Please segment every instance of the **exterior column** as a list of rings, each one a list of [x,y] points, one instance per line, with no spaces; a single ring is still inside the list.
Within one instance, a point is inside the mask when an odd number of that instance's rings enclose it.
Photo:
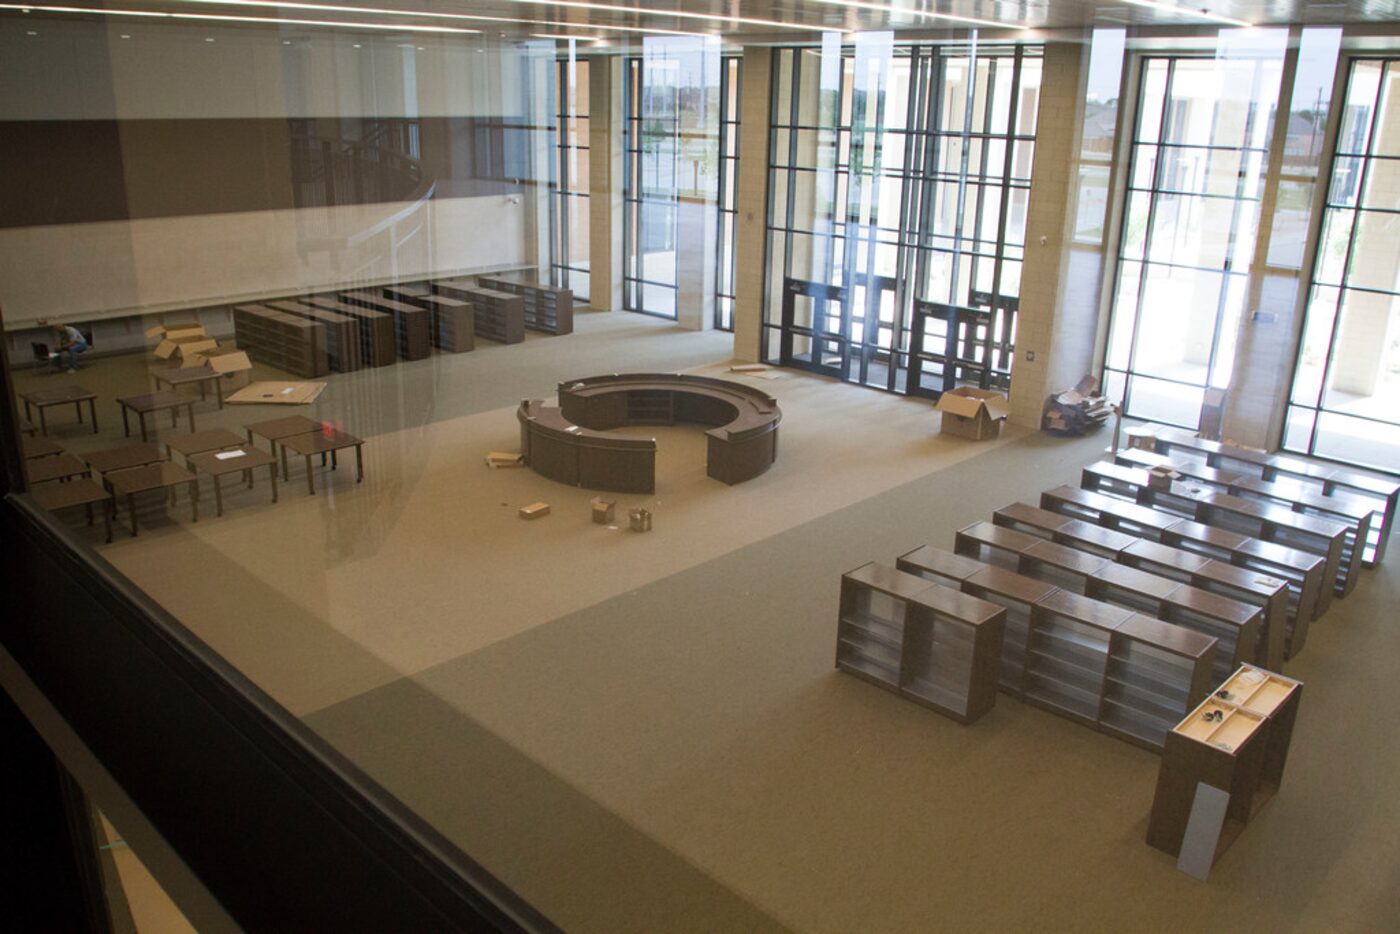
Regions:
[[[612,311],[622,309],[623,257],[622,243],[623,231],[623,58],[615,55],[594,55],[589,58],[590,167],[589,174],[590,229],[589,234],[590,267],[589,272],[590,306],[594,311]]]
[[[1027,212],[1025,261],[1022,270],[1016,353],[1010,396],[1013,424],[1038,428],[1046,395],[1073,386],[1082,376],[1097,370],[1099,323],[1102,312],[1107,244],[1116,233],[1105,207],[1109,170],[1106,152],[1112,152],[1112,119],[1096,120],[1094,126],[1107,126],[1108,139],[1085,136],[1086,96],[1093,94],[1098,108],[1116,107],[1117,87],[1109,91],[1089,87],[1091,55],[1100,54],[1119,61],[1110,74],[1117,76],[1121,69],[1121,30],[1096,31],[1094,44],[1055,42],[1045,45],[1030,198]],[[1103,33],[1111,34],[1101,43],[1096,39]]]
[[[752,363],[760,360],[763,328],[767,213],[769,174],[768,170],[772,59],[772,50],[767,47],[745,47],[741,63],[741,95],[739,109],[739,151],[735,250],[734,356],[738,360]]]

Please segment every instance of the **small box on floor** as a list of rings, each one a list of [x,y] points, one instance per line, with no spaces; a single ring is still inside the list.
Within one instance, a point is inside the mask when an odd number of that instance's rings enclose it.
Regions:
[[[638,532],[646,532],[652,530],[652,515],[648,510],[636,508],[629,511],[629,527],[631,531]]]
[[[608,525],[614,522],[615,514],[615,502],[604,500],[600,498],[595,498],[590,502],[592,523]]]
[[[523,519],[536,519],[544,516],[550,514],[550,505],[541,501],[519,508],[519,517]]]
[[[1010,409],[1007,397],[999,392],[971,387],[956,387],[941,394],[936,407],[942,414],[940,433],[976,440],[983,440],[997,437],[1002,423],[1009,415]]]
[[[486,465],[494,469],[499,468],[513,468],[523,466],[523,454],[517,453],[490,451],[486,457]]]

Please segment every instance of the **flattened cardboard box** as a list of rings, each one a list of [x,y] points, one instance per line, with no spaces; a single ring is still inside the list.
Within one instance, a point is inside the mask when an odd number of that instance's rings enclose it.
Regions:
[[[534,519],[550,514],[550,507],[547,503],[541,502],[537,502],[529,505],[519,508],[519,517],[523,519]]]
[[[942,394],[936,407],[942,414],[940,432],[973,440],[983,440],[997,437],[1002,423],[1010,414],[1009,402],[1003,394],[973,387],[957,387]]]
[[[226,397],[224,402],[236,404],[277,404],[281,405],[308,404],[314,401],[326,387],[327,383],[313,382],[284,382],[260,381],[251,383],[246,387]]]

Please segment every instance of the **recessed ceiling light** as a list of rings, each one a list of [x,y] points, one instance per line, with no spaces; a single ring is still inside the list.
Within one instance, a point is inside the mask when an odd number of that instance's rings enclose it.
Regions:
[[[430,25],[413,25],[268,17],[164,12],[155,11],[63,6],[45,6],[21,7],[15,4],[0,3],[0,10],[36,10],[49,13],[133,17],[187,21],[207,21],[237,24],[271,24],[385,31],[455,34],[480,34],[480,30],[457,27]]]
[[[1157,11],[1171,15],[1193,17],[1244,28],[1253,28],[1254,24],[1249,22],[1213,13],[1204,7],[1194,9],[1156,0],[1119,0],[1130,5]]]
[[[27,30],[25,35],[32,36],[37,36],[39,32],[32,30]]]
[[[606,3],[585,2],[585,0],[506,0],[512,3],[520,3],[536,6],[551,6],[621,13],[629,15],[648,15],[722,23],[815,31],[827,31],[829,27],[758,18],[694,12],[682,10],[618,5]]]
[[[361,44],[355,43],[357,44],[353,44],[353,48],[357,49],[361,49]]]
[[[292,44],[290,40],[282,40],[282,44],[285,46],[286,45],[290,45]]]
[[[121,33],[120,38],[124,40],[128,40],[132,37],[131,36],[130,34],[122,34]]]
[[[422,10],[342,5],[344,4],[269,0],[171,0],[177,3],[224,6],[247,7],[346,13],[357,15],[370,15],[435,19],[457,21],[487,22],[541,26],[576,27],[578,22],[504,17],[487,15],[450,13]],[[652,34],[701,36],[705,34],[680,30],[633,26],[595,24],[588,27],[597,30]]]
[[[1017,22],[1001,22],[960,15],[915,9],[907,9],[865,0],[816,0],[814,2],[854,9],[963,23],[980,27],[1016,29],[1025,28],[1025,24]]]
[[[214,43],[215,39],[211,37],[206,37],[204,41],[207,43]]]

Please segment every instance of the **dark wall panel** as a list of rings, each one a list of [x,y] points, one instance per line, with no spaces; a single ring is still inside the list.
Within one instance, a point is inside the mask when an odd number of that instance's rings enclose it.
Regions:
[[[533,174],[527,162],[529,128],[503,118],[372,118],[40,121],[0,121],[0,228],[95,222],[411,200],[431,191],[437,197],[465,197],[514,191]]]

